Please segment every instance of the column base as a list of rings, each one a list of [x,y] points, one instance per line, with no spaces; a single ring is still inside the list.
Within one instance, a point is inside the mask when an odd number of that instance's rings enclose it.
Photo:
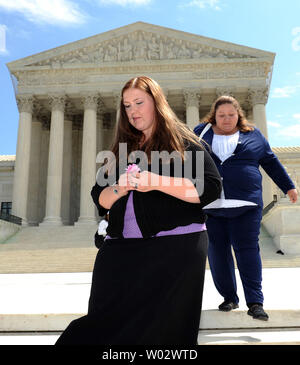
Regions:
[[[24,227],[28,227],[29,225],[29,224],[26,218],[22,218],[22,221],[21,226]]]
[[[89,225],[95,226],[99,223],[98,222],[95,217],[79,217],[78,221],[74,223],[75,228],[76,226]]]
[[[45,217],[43,221],[43,222],[40,223],[39,226],[63,226],[62,221],[60,217]]]

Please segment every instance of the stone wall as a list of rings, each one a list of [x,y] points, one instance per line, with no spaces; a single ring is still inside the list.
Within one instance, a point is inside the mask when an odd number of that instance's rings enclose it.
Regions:
[[[5,241],[16,233],[18,232],[21,227],[21,226],[18,225],[10,222],[5,221],[0,219],[0,244],[5,242]]]

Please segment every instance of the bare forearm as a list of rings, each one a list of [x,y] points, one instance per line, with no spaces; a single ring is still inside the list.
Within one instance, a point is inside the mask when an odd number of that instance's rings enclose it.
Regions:
[[[190,203],[200,203],[200,201],[197,190],[193,184],[189,179],[185,178],[178,178],[174,177],[160,176],[159,181],[159,185],[156,189],[160,191]]]
[[[127,193],[127,191],[125,195],[118,186],[112,186],[105,188],[101,193],[99,197],[99,204],[106,209],[110,209],[113,204],[122,196],[126,195]]]

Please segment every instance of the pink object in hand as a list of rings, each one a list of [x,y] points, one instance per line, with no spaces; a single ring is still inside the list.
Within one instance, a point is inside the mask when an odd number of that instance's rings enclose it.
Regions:
[[[139,167],[137,167],[139,166],[135,164],[131,164],[127,167],[126,171],[127,173],[131,173],[140,172],[141,171]]]

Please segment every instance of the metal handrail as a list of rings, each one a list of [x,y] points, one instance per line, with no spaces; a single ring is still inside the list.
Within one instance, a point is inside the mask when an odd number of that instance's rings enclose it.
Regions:
[[[22,225],[22,218],[12,215],[8,213],[5,213],[1,212],[0,215],[0,219],[5,220],[5,221],[19,225]]]
[[[274,206],[276,202],[277,204],[277,196],[276,199],[275,199],[264,208],[262,212],[262,216],[266,215]]]

